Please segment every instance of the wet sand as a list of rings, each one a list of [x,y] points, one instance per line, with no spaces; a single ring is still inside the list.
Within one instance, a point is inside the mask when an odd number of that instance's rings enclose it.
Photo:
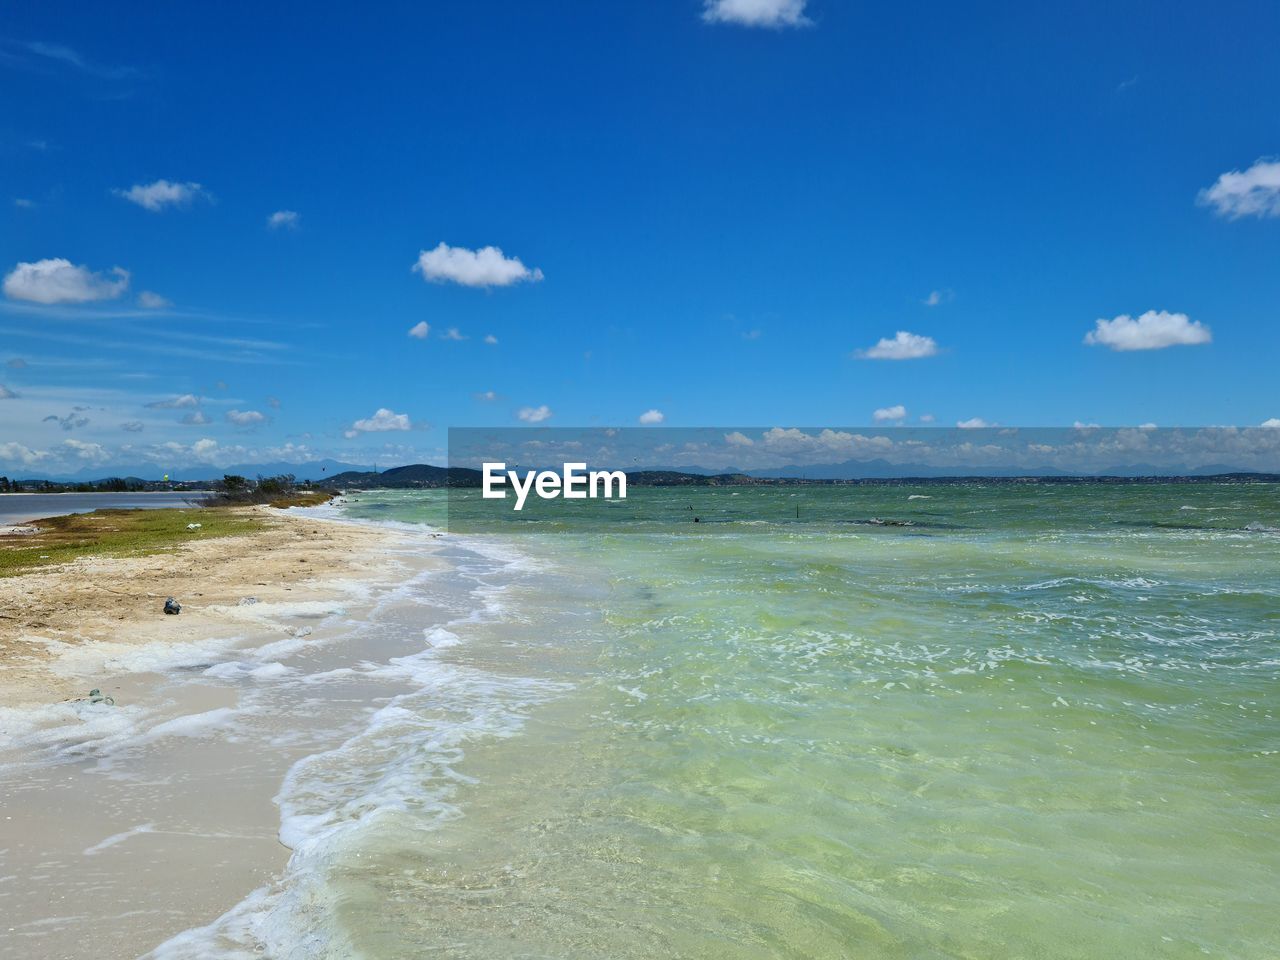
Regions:
[[[270,511],[267,530],[254,534],[195,542],[161,555],[132,558],[90,558],[0,581],[0,877],[0,957],[139,956],[183,930],[210,922],[279,875],[291,852],[279,842],[280,814],[274,799],[290,766],[300,758],[333,745],[362,723],[372,704],[394,692],[386,684],[347,685],[340,699],[323,691],[267,692],[274,681],[309,670],[341,670],[378,651],[361,642],[360,624],[403,583],[447,567],[432,556],[435,540],[290,512]],[[163,600],[172,594],[184,604],[179,616],[163,615]],[[82,700],[92,686],[114,699],[113,705]]]

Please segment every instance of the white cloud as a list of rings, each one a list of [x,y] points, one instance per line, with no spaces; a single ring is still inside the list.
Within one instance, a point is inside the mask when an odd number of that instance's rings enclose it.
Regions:
[[[163,296],[152,291],[145,290],[139,293],[138,300],[140,306],[147,309],[163,309],[173,306],[172,302]]]
[[[981,418],[976,417],[961,421],[957,421],[956,426],[961,429],[984,429],[994,426]]]
[[[0,443],[0,462],[18,464],[29,467],[48,459],[50,455],[48,451],[35,450],[15,442]]]
[[[296,229],[300,221],[300,216],[296,211],[288,210],[278,210],[269,215],[266,222],[268,228],[273,230],[286,229]]]
[[[67,439],[61,444],[64,448],[80,460],[95,464],[104,463],[112,459],[113,455],[98,443],[82,441],[74,439]]]
[[[17,398],[18,394],[2,384],[0,384],[0,400],[5,399],[12,399]]]
[[[461,334],[457,327],[451,327],[440,334],[440,339],[452,341],[462,341],[468,338]]]
[[[546,405],[542,405],[537,407],[525,407],[520,409],[517,413],[517,417],[524,422],[533,423],[541,422],[551,418],[553,414],[551,409]]]
[[[935,420],[935,416],[932,414],[923,414],[918,417],[920,422],[925,423],[933,423]]]
[[[370,432],[405,431],[410,430],[412,426],[409,416],[405,414],[398,414],[387,408],[379,408],[372,417],[355,421],[352,425],[351,431],[355,433]],[[353,435],[349,430],[348,436]]]
[[[484,338],[483,337],[483,342],[488,345],[497,345],[499,341],[497,337],[492,334],[486,334]]]
[[[638,418],[638,423],[645,425],[661,424],[665,419],[665,415],[660,411],[656,409],[650,409],[642,413]]]
[[[934,290],[921,302],[927,306],[934,307],[950,301],[954,298],[954,292],[949,290]]]
[[[498,396],[496,392],[492,390],[489,390],[476,394],[476,399],[485,402],[493,402],[497,400]]]
[[[507,286],[524,281],[540,282],[544,276],[540,269],[529,269],[517,257],[507,258],[498,247],[487,246],[474,251],[466,248],[450,246],[443,242],[431,251],[423,250],[412,269],[422,275],[426,281],[441,283],[450,282],[471,287]]]
[[[135,420],[126,422],[120,424],[120,428],[125,431],[134,433],[141,432],[145,429],[144,424],[140,421]]]
[[[1245,171],[1232,171],[1220,175],[1212,186],[1200,191],[1197,199],[1200,205],[1213,207],[1216,213],[1229,219],[1237,219],[1248,216],[1263,217],[1280,217],[1280,161],[1260,159]]]
[[[735,431],[725,435],[724,439],[726,443],[732,446],[749,447],[754,445],[754,441],[739,431]]]
[[[1261,427],[1268,428],[1280,428],[1280,418],[1271,418],[1259,424]]]
[[[430,325],[425,321],[421,321],[408,330],[408,336],[419,339],[427,339],[430,332]]]
[[[192,454],[201,459],[208,459],[218,452],[218,444],[216,440],[209,438],[202,438],[192,445]]]
[[[181,419],[181,423],[185,425],[209,425],[212,421],[201,409],[194,412],[186,415]]]
[[[907,411],[904,405],[901,404],[875,410],[873,414],[873,418],[875,422],[898,421],[905,419],[907,415]]]
[[[1197,321],[1191,321],[1186,314],[1163,311],[1148,311],[1135,319],[1128,315],[1120,315],[1111,320],[1097,319],[1095,329],[1084,337],[1084,344],[1106,346],[1115,351],[1127,351],[1161,349],[1177,345],[1194,345],[1210,343],[1212,338],[1210,329]]]
[[[146,406],[153,409],[191,409],[199,406],[201,398],[192,394],[183,394],[168,399],[149,402]]]
[[[812,22],[803,15],[807,0],[706,0],[702,16],[704,21],[712,23],[732,23],[745,26],[764,27],[803,26]]]
[[[35,204],[30,199],[24,198],[14,198],[13,202],[16,207],[26,209],[32,208]]]
[[[225,415],[227,420],[232,423],[239,426],[250,426],[263,423],[267,419],[265,415],[258,411],[250,410],[246,411],[230,410]]]
[[[130,273],[117,266],[105,273],[95,273],[85,266],[78,266],[63,258],[41,259],[33,263],[21,262],[4,278],[4,292],[9,298],[47,304],[79,303],[110,299],[120,296],[128,287]]]
[[[149,184],[136,184],[128,189],[115,189],[115,194],[152,212],[159,212],[169,207],[181,208],[186,207],[199,198],[209,198],[208,194],[199,183],[189,182],[173,182],[161,179]]]
[[[929,357],[938,354],[938,347],[933,338],[899,330],[893,339],[883,338],[874,346],[858,352],[858,356],[864,359],[891,360],[903,360]]]

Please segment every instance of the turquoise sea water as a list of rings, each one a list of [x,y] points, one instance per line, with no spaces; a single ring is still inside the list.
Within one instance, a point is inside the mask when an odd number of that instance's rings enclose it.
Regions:
[[[394,740],[373,738],[333,783],[362,800],[359,823],[324,848],[289,916],[311,934],[310,953],[375,957],[1000,958],[1273,958],[1280,955],[1276,894],[1280,878],[1280,490],[1266,485],[971,486],[636,490],[625,505],[451,538],[454,558],[488,584],[488,614],[455,620],[420,698],[399,704]],[[343,508],[351,518],[443,526],[445,497],[425,492],[360,494]],[[457,496],[449,505],[453,527],[482,505]]]

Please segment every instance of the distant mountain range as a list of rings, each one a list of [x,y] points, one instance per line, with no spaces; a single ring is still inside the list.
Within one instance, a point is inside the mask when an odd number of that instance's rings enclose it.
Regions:
[[[1029,470],[1011,466],[974,467],[970,466],[940,467],[917,463],[895,464],[881,459],[822,464],[794,465],[762,470],[714,469],[696,466],[679,468],[661,467],[626,471],[633,486],[694,485],[743,485],[778,482],[837,482],[964,479],[968,478],[1061,480],[1111,478],[1204,478],[1275,479],[1277,475],[1256,473],[1226,464],[1158,466],[1149,463],[1118,466],[1092,473],[1071,473],[1047,466]],[[302,463],[277,462],[235,465],[219,469],[200,466],[169,470],[169,481],[187,483],[219,480],[226,473],[252,478],[285,474],[329,488],[427,488],[480,486],[481,471],[468,468],[413,464],[375,471],[359,465],[329,459]],[[106,474],[101,470],[85,469],[74,474],[22,479],[25,484],[46,480],[56,483],[101,485],[107,477],[126,477],[138,483],[159,483],[164,471],[136,466]],[[523,471],[526,467],[510,467]]]

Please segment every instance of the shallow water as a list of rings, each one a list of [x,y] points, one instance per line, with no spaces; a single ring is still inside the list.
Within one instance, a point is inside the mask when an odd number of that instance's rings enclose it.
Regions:
[[[454,572],[410,581],[355,629],[358,642],[272,659],[288,672],[251,681],[268,660],[224,652],[198,682],[250,683],[254,718],[293,758],[276,798],[289,867],[220,920],[173,937],[156,957],[579,957],[920,958],[1275,957],[1280,951],[1273,896],[1280,870],[1280,747],[1275,694],[1280,663],[1280,505],[1274,485],[926,487],[639,491],[607,514],[557,514],[447,539]],[[484,528],[483,505],[430,492],[362,494],[338,508],[354,519],[409,525]],[[334,725],[302,721],[318,698],[333,703]],[[131,835],[98,856],[148,839]]]
[[[1280,506],[1274,486],[929,487],[643,492],[623,510],[541,520],[498,535],[548,565],[539,577],[506,595],[521,619],[472,631],[452,654],[469,666],[568,685],[530,713],[518,736],[475,745],[455,769],[471,781],[458,787],[448,822],[399,809],[350,834],[325,868],[332,924],[348,947],[367,956],[536,957],[1274,957],[1280,949],[1273,894],[1280,871],[1280,750],[1275,693],[1280,667]],[[347,505],[353,516],[441,523],[439,495],[386,493]],[[455,495],[448,520],[457,528],[468,503]]]

